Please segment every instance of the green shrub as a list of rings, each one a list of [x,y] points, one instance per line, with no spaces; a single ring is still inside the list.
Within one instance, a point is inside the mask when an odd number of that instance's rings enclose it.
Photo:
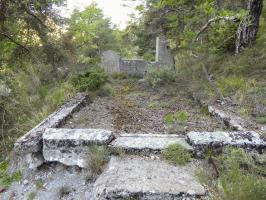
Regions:
[[[187,121],[189,117],[189,113],[185,111],[179,111],[181,112],[177,112],[176,115],[176,119],[179,121],[183,122]]]
[[[175,121],[175,117],[173,113],[168,113],[165,117],[165,119],[164,119],[167,125],[168,124],[169,125],[174,123]]]
[[[81,74],[73,78],[72,81],[73,85],[75,86],[77,90],[81,92],[88,91],[94,91],[96,90],[106,83],[108,77],[104,72],[102,69],[95,68],[93,69],[84,74]]]
[[[155,69],[149,69],[145,77],[146,81],[153,87],[156,87],[166,85],[173,83],[177,80],[177,75],[175,71],[174,70],[166,69],[157,69],[153,68]]]
[[[179,111],[179,112],[172,114],[174,113],[168,113],[165,117],[164,121],[169,125],[174,123],[177,122],[184,122],[188,120],[189,118],[189,113],[185,111]]]
[[[164,158],[168,161],[173,164],[184,165],[191,160],[191,155],[182,145],[178,144],[173,144],[169,146],[162,152]]]

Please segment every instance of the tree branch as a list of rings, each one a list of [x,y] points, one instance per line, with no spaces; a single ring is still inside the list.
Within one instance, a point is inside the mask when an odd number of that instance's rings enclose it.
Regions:
[[[216,17],[209,20],[200,30],[197,34],[194,40],[194,41],[198,41],[200,35],[208,29],[211,25],[212,24],[218,21],[224,20],[225,21],[229,21],[238,22],[240,19],[238,17],[234,16],[230,17]]]
[[[17,45],[21,47],[27,51],[30,52],[30,50],[26,47],[18,42],[10,36],[8,34],[1,32],[0,31],[0,35],[1,35],[7,38],[12,42]]]

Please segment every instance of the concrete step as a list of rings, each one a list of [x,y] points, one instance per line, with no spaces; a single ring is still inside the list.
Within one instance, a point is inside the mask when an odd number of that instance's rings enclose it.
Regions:
[[[186,166],[173,166],[161,160],[153,160],[141,157],[132,156],[130,157],[112,157],[106,169],[96,181],[93,187],[93,193],[92,191],[93,200],[104,200],[131,199],[146,200],[159,200],[161,199],[166,200],[193,199],[205,195],[206,192],[204,188],[197,180],[195,176],[195,171],[197,167],[195,164],[191,163]]]
[[[185,138],[181,137],[180,136],[171,134],[172,135],[160,134],[124,134],[119,137],[118,137],[114,140],[113,140],[109,146],[112,149],[118,149],[126,151],[124,152],[145,153],[157,153],[166,148],[170,145],[173,144],[179,144],[181,145],[188,150],[192,151],[193,150],[191,146],[185,141]]]
[[[96,144],[99,145],[105,145],[109,144],[114,137],[112,132],[107,130],[101,129],[46,129],[43,135],[43,156],[46,161],[57,161],[69,166],[76,165],[83,168],[86,167],[87,162],[88,158],[88,154],[89,146]]]

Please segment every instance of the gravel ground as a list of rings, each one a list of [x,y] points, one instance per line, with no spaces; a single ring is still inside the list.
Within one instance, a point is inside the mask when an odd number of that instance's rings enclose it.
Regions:
[[[0,195],[0,200],[26,200],[30,199],[47,200],[62,200],[87,199],[91,199],[91,193],[93,184],[85,181],[86,173],[81,170],[74,167],[66,167],[61,164],[51,163],[49,165],[45,165],[40,169],[32,171],[33,170],[27,170],[23,172],[23,177],[21,181],[17,183],[13,183],[9,189],[5,192]]]
[[[111,84],[115,91],[113,96],[96,97],[93,102],[82,109],[66,122],[63,128],[104,128],[112,130],[117,133],[154,133],[165,134],[169,133],[184,134],[190,131],[212,131],[225,129],[225,126],[209,115],[201,108],[193,103],[187,96],[181,95],[177,89],[169,87],[165,87],[158,89],[149,88],[145,83],[141,83],[136,80],[124,80],[121,82],[116,82]],[[172,123],[166,123],[165,116],[170,113],[176,114],[176,113],[185,111],[189,114],[189,118],[183,122],[176,120]]]

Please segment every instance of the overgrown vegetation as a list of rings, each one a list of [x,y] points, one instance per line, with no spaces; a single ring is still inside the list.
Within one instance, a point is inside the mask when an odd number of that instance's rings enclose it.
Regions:
[[[165,150],[163,150],[162,154],[164,158],[172,164],[180,165],[184,165],[188,163],[191,159],[192,157],[190,152],[181,145],[179,144],[171,144],[173,145],[169,145]]]
[[[228,148],[220,155],[212,156],[217,169],[219,173],[218,179],[212,169],[213,165],[209,165],[207,169],[205,168],[200,170],[198,175],[201,182],[209,186],[211,192],[212,198],[216,199],[249,200],[266,199],[266,188],[265,186],[266,182],[265,175],[266,163],[258,163],[251,155],[246,153],[245,150],[237,148]],[[257,154],[258,157],[262,155]]]
[[[166,85],[171,84],[172,84],[176,81],[177,77],[177,74],[171,70],[169,69],[161,69],[153,68],[151,67],[148,71],[145,77],[145,78],[149,84],[153,87],[157,87]]]

